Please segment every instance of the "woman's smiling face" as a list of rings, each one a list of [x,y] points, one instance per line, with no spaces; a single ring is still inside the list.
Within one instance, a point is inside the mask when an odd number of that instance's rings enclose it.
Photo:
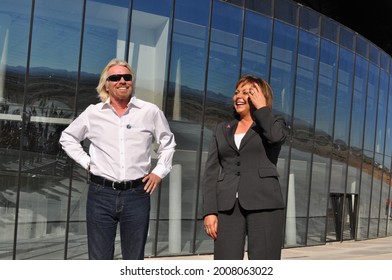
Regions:
[[[234,107],[237,113],[241,115],[242,116],[250,113],[251,108],[249,96],[250,95],[250,91],[253,90],[253,85],[250,83],[241,83],[237,88],[235,92],[233,97]]]

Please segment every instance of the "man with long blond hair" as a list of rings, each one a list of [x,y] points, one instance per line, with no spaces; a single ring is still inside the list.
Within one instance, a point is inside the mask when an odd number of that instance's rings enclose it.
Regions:
[[[67,154],[88,171],[90,178],[86,212],[89,259],[113,259],[117,226],[120,225],[121,250],[123,259],[144,259],[144,250],[149,226],[150,196],[163,179],[171,170],[176,143],[163,112],[154,104],[137,99],[133,93],[134,73],[129,64],[125,61],[113,58],[102,71],[97,89],[101,102],[90,106],[75,119],[62,133],[60,143]],[[151,161],[151,146],[154,139],[158,144],[158,163],[152,170]],[[85,139],[90,139],[89,153],[85,152],[80,143]]]

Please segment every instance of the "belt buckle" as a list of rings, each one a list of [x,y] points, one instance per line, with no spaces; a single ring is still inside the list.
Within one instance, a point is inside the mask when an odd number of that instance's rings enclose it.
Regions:
[[[118,185],[122,185],[122,190],[126,190],[127,182],[127,181],[116,182],[114,181],[113,180],[112,185],[113,190],[117,190],[119,189],[115,186],[117,182]]]

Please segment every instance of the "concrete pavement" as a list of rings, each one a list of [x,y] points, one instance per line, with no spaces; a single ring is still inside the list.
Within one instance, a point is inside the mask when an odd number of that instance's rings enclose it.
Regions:
[[[282,250],[282,260],[392,260],[392,236],[385,237],[361,241],[355,241],[333,242],[322,245],[303,247],[291,248]],[[164,257],[160,258],[152,258],[150,259],[183,260],[191,259],[198,260],[213,260],[213,255],[194,255],[192,256]]]

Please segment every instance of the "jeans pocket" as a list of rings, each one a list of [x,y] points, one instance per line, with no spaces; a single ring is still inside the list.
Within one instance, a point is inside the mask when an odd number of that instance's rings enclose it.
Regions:
[[[93,193],[97,193],[101,191],[102,189],[103,191],[104,186],[91,182],[89,186],[89,192]]]
[[[136,187],[131,189],[132,194],[140,196],[146,196],[148,195],[149,197],[149,192],[148,194],[144,188],[145,184],[142,184]]]

